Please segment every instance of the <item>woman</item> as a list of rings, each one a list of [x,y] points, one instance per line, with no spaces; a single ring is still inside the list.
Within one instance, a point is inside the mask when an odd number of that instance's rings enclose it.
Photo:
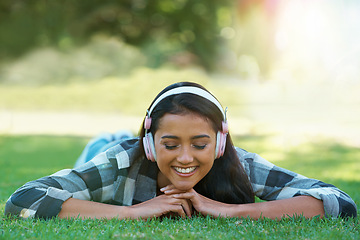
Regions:
[[[301,215],[308,217],[319,216],[324,217],[355,217],[357,213],[356,205],[348,195],[335,187],[317,180],[308,178],[273,165],[256,154],[234,147],[227,129],[226,113],[216,99],[199,84],[183,82],[171,85],[160,92],[148,109],[139,138],[133,138],[124,140],[107,150],[95,156],[92,160],[73,169],[62,170],[52,175],[27,183],[16,191],[8,200],[5,210],[6,214],[18,215],[24,218],[31,217],[50,218],[56,216],[63,218],[75,217],[92,218],[144,219],[163,216],[167,214],[177,214],[184,217],[199,213],[216,217],[250,217],[256,219],[263,217],[277,219],[288,216]],[[254,196],[267,201],[254,204]]]

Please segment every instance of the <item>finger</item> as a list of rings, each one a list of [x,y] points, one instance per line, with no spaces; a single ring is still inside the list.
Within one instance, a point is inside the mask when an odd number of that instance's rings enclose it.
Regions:
[[[187,192],[185,190],[181,190],[177,189],[174,185],[168,185],[168,186],[161,188],[160,191],[167,195],[168,195],[174,194],[181,193]]]
[[[161,192],[167,191],[168,190],[175,189],[175,186],[171,184],[169,185],[168,185],[160,189]]]
[[[185,200],[183,204],[181,204],[181,205],[183,209],[183,210],[188,217],[191,217],[192,215],[192,205],[190,201],[190,204],[188,200]]]
[[[182,205],[181,204],[178,204],[174,205],[172,210],[171,211],[178,214],[180,217],[185,218],[187,215]]]
[[[185,216],[191,217],[192,215],[192,205],[190,200],[184,199],[180,199],[172,198],[174,202],[173,205],[174,207],[175,205],[176,212],[182,217],[187,217]]]
[[[175,189],[171,189],[163,191],[164,194],[169,195],[181,193],[183,193],[186,191]]]
[[[183,193],[178,193],[171,195],[173,198],[180,199],[187,199],[191,200],[195,198],[196,196],[196,194],[192,192],[185,192]]]

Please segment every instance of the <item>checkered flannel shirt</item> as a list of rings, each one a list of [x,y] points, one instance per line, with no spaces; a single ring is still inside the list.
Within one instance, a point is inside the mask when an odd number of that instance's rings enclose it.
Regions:
[[[136,204],[156,197],[157,177],[158,169],[156,163],[147,160],[143,157],[139,157],[139,146],[138,139],[131,139],[121,143],[98,155],[89,162],[76,168],[62,170],[52,175],[27,183],[16,191],[9,199],[6,204],[5,213],[19,216],[23,218],[33,217],[46,218],[57,216],[61,209],[63,202],[70,198],[74,198],[105,203],[128,206]],[[345,193],[333,186],[314,179],[310,179],[298,174],[276,166],[257,155],[238,148],[236,148],[240,160],[251,182],[255,195],[261,199],[270,201],[289,198],[301,195],[311,196],[323,200],[326,217],[337,217],[356,216],[357,212],[356,206],[352,199]]]

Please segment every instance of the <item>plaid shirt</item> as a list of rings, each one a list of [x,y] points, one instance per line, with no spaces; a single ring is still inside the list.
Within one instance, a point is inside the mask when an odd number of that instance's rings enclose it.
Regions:
[[[157,179],[158,169],[156,163],[149,161],[139,154],[138,138],[125,141],[98,155],[89,162],[76,168],[62,170],[52,175],[27,183],[16,191],[9,199],[6,204],[5,213],[19,216],[25,218],[31,217],[50,218],[55,216],[60,212],[63,202],[72,197],[74,198],[118,205],[130,206],[156,197]],[[314,179],[310,179],[298,174],[276,166],[257,155],[236,147],[239,158],[252,185],[255,195],[261,199],[270,201],[289,198],[301,195],[311,196],[323,200],[326,217],[337,217],[356,216],[357,210],[354,201],[345,193],[333,186]]]

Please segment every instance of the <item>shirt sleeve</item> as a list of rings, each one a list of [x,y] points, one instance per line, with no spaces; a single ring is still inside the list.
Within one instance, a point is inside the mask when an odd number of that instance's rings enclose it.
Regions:
[[[349,195],[330,184],[328,184],[318,180],[309,178],[277,166],[269,162],[257,154],[247,152],[244,150],[237,148],[237,151],[253,188],[255,195],[261,199],[267,201],[284,199],[302,195],[310,196],[323,201],[324,209],[326,217],[330,218],[343,217],[357,217],[357,210],[356,205]]]
[[[62,170],[52,175],[33,181],[27,183],[10,196],[5,207],[5,214],[9,215],[19,216],[23,218],[30,218],[34,217],[47,219],[57,216],[61,209],[63,202],[72,197],[77,199],[97,201],[98,202],[105,202],[110,201],[112,194],[114,179],[116,171],[108,159],[105,153],[101,153],[91,161],[74,169],[68,169]]]

